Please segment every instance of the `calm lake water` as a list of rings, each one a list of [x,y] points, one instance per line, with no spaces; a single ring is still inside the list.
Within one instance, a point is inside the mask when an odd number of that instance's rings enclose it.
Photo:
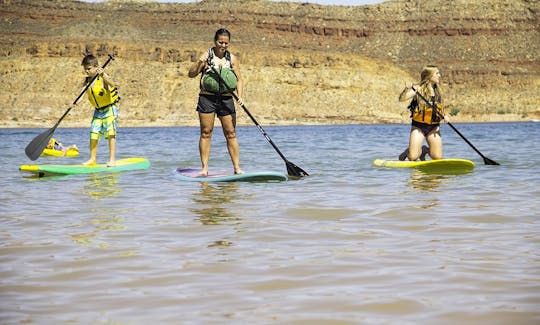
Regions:
[[[289,160],[311,173],[310,177],[278,183],[234,183],[212,184],[181,182],[173,176],[176,166],[198,166],[198,128],[121,128],[118,140],[118,158],[142,156],[152,161],[151,169],[124,173],[33,179],[18,171],[19,165],[32,163],[24,154],[24,147],[44,129],[0,129],[3,172],[0,176],[0,278],[1,324],[448,324],[540,324],[540,123],[454,124],[484,155],[502,164],[489,167],[448,125],[442,126],[446,157],[471,159],[477,164],[474,172],[463,175],[429,175],[406,169],[381,169],[370,166],[375,158],[394,158],[406,147],[409,125],[364,125],[265,127],[269,135]],[[254,126],[238,128],[243,170],[252,171],[271,170],[285,172],[285,164]],[[39,158],[38,163],[80,163],[88,158],[87,129],[58,129],[54,136],[66,145],[76,143],[81,149],[81,158]],[[216,128],[210,165],[215,168],[231,168],[220,128]],[[107,161],[107,142],[101,141],[98,154],[99,163]]]

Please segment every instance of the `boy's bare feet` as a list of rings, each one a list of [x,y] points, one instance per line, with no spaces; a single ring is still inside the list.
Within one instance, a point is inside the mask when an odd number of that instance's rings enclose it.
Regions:
[[[91,165],[95,165],[96,163],[96,161],[91,159],[87,161],[81,164],[84,165],[89,166]]]
[[[106,165],[108,166],[106,167],[114,167],[116,166],[116,162],[113,160],[109,160],[111,161],[108,161]]]

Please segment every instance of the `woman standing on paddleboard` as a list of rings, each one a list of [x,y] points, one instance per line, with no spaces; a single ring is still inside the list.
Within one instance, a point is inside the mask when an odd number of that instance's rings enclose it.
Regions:
[[[420,85],[407,84],[399,96],[400,102],[412,99],[409,108],[411,115],[412,121],[408,148],[399,155],[399,160],[404,160],[407,158],[411,161],[419,160],[424,160],[427,153],[433,159],[442,159],[443,153],[443,148],[442,139],[440,133],[440,123],[444,118],[442,107],[442,101],[441,88],[439,84],[441,76],[439,69],[435,66],[427,66],[422,69]],[[429,147],[422,146],[425,139]]]
[[[188,75],[191,79],[201,74],[200,85],[200,91],[197,108],[200,124],[199,150],[202,167],[201,172],[202,177],[208,175],[210,148],[216,114],[220,120],[235,174],[243,173],[240,167],[239,148],[235,130],[236,124],[236,114],[233,96],[229,91],[236,89],[239,105],[243,105],[243,84],[239,59],[228,51],[231,35],[227,29],[222,28],[216,31],[214,38],[214,46],[206,51],[190,68]]]

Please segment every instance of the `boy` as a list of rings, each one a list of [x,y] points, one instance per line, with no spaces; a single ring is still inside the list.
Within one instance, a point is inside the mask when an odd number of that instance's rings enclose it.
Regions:
[[[99,75],[90,86],[87,91],[88,99],[95,109],[94,112],[90,130],[90,159],[83,164],[90,165],[96,164],[97,146],[102,133],[108,141],[109,147],[109,160],[106,166],[111,167],[115,166],[116,136],[118,109],[117,103],[119,99],[117,90],[114,83],[98,64],[97,58],[92,55],[86,55],[82,61],[82,65],[87,76],[84,84],[86,85],[91,81],[94,76]]]

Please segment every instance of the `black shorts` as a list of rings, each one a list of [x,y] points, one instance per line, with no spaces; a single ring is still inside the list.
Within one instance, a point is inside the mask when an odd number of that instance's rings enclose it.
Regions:
[[[236,113],[233,98],[232,96],[218,95],[214,95],[200,94],[196,110],[200,113],[215,113],[219,116],[224,116],[231,115]]]
[[[439,124],[427,124],[419,122],[413,120],[412,122],[412,126],[418,128],[423,134],[426,137],[433,131],[437,129],[439,126]]]

